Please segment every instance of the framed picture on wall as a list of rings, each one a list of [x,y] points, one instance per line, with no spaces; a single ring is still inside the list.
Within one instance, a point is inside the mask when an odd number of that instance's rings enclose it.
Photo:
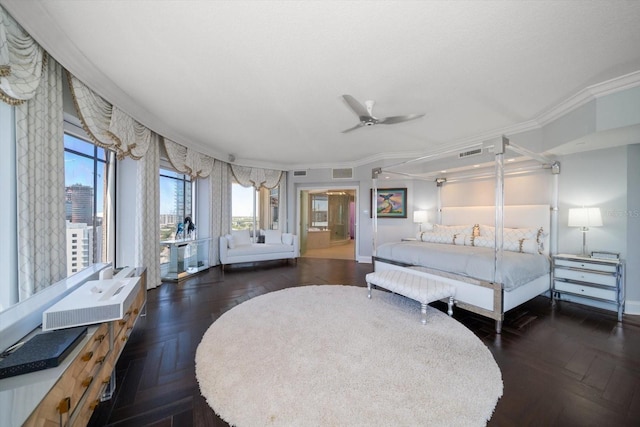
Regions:
[[[373,209],[376,209],[377,217],[382,218],[407,218],[407,188],[377,188],[377,196],[374,201],[373,189],[371,189],[371,203],[372,209],[370,215],[373,218]]]

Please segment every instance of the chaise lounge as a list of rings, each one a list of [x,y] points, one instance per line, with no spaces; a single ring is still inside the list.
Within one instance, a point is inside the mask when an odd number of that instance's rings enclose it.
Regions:
[[[223,270],[226,264],[244,263],[283,259],[296,259],[300,256],[298,236],[288,233],[282,233],[278,230],[266,230],[263,232],[264,238],[264,243],[253,243],[250,236],[249,230],[235,230],[228,234],[220,237],[219,242],[220,261]]]

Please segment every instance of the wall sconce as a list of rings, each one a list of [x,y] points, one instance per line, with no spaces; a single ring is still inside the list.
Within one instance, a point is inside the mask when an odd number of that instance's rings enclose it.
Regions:
[[[600,208],[586,208],[573,208],[569,209],[568,226],[571,227],[581,227],[581,231],[583,235],[582,253],[579,255],[587,257],[589,256],[587,251],[586,238],[586,234],[589,230],[589,227],[597,227],[603,225]]]
[[[413,212],[413,222],[415,223],[419,223],[420,225],[420,230],[418,231],[422,232],[422,224],[428,222],[428,212],[426,211],[419,210]]]

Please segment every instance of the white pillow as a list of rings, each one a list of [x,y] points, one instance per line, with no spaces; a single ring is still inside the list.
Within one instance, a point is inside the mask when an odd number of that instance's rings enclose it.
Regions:
[[[282,243],[282,236],[280,231],[278,230],[265,230],[264,233],[265,239],[265,243],[268,244],[278,244]]]
[[[424,242],[436,243],[440,243],[453,244],[455,235],[456,234],[444,232],[422,232],[421,235],[420,240]]]
[[[235,241],[236,246],[250,245],[251,243],[250,232],[249,230],[232,230],[232,232],[231,233]]]
[[[293,245],[294,238],[292,233],[283,233],[282,236],[282,243],[288,245]]]
[[[226,234],[225,237],[227,241],[227,244],[228,248],[233,249],[234,249],[236,245],[234,237],[230,234]]]
[[[462,234],[468,235],[472,235],[474,226],[472,225],[449,225],[433,224],[433,232],[438,233]]]

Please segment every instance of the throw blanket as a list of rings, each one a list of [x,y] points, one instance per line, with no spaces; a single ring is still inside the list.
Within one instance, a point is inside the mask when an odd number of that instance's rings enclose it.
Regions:
[[[378,248],[376,257],[416,266],[421,266],[490,282],[493,281],[494,265],[494,248],[462,246],[414,241],[381,244]],[[503,269],[502,273],[503,287],[507,291],[520,286],[550,272],[550,261],[547,255],[503,251]]]

